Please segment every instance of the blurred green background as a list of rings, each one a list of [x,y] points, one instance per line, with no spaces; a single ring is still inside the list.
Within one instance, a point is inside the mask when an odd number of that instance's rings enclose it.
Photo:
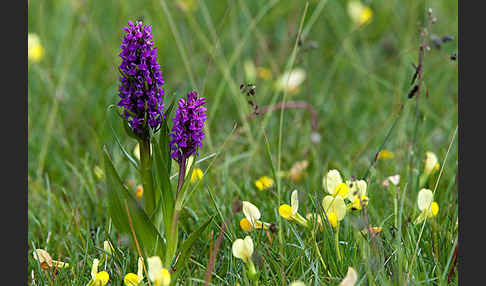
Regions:
[[[298,184],[284,181],[282,201],[289,201],[291,189],[322,195],[322,176],[329,168],[337,168],[347,177],[362,177],[397,116],[402,114],[385,147],[395,153],[395,159],[378,163],[372,170],[372,181],[368,189],[372,204],[369,211],[377,224],[390,214],[389,202],[379,185],[384,177],[399,173],[405,181],[410,164],[416,176],[426,150],[434,151],[442,162],[457,124],[458,62],[450,60],[450,54],[457,52],[458,22],[457,1],[409,1],[389,0],[361,1],[373,11],[370,21],[358,27],[348,12],[349,1],[287,1],[236,0],[232,1],[103,1],[59,0],[55,1],[30,1],[28,11],[28,32],[37,34],[44,53],[40,62],[28,61],[28,109],[29,247],[33,242],[74,259],[73,246],[82,247],[89,229],[107,225],[106,205],[103,182],[96,179],[92,168],[101,164],[101,147],[105,144],[113,152],[120,171],[126,180],[137,180],[134,172],[122,157],[113,137],[111,123],[123,145],[132,150],[136,142],[124,135],[118,119],[106,110],[108,105],[117,103],[119,53],[123,30],[128,21],[143,17],[144,23],[152,25],[153,37],[165,83],[166,103],[194,89],[207,98],[208,115],[207,134],[200,156],[222,151],[201,189],[193,198],[194,219],[215,213],[215,207],[205,189],[210,188],[217,194],[215,201],[223,215],[228,215],[235,198],[254,200],[272,222],[277,216],[274,191],[260,192],[254,187],[254,181],[263,175],[271,175],[262,129],[268,137],[274,161],[276,161],[280,112],[264,113],[258,119],[246,120],[253,110],[239,90],[240,84],[250,82],[256,85],[256,102],[260,108],[282,101],[282,93],[275,88],[277,79],[284,73],[296,41],[299,25],[307,2],[308,6],[303,24],[303,32],[293,67],[305,70],[306,78],[296,91],[287,93],[287,101],[307,101],[318,114],[319,143],[311,140],[311,114],[308,110],[290,109],[285,111],[282,140],[282,169],[287,170],[298,160],[309,160],[308,178]],[[420,95],[419,103],[407,97],[418,56],[419,39],[430,6],[437,20],[426,37],[451,35],[454,39],[438,49],[431,45],[424,55],[424,87],[429,91]],[[447,221],[447,227],[455,223],[457,203],[455,180],[457,165],[457,144],[453,144],[436,197],[441,207],[440,220]],[[416,189],[408,193],[411,210],[415,207]],[[200,166],[204,170],[209,165],[206,160]],[[257,76],[247,70],[253,65]],[[236,134],[230,135],[236,123]]]

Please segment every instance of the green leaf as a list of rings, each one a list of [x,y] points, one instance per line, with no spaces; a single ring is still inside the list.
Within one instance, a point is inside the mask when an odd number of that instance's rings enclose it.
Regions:
[[[189,235],[184,241],[181,246],[180,250],[180,254],[176,263],[175,268],[176,269],[173,275],[173,279],[171,281],[171,285],[175,285],[175,283],[182,270],[183,270],[188,259],[193,251],[190,250],[198,238],[200,238],[205,229],[207,228],[213,219],[217,215],[212,215],[207,221],[196,230]]]
[[[108,197],[108,206],[111,217],[114,224],[120,232],[129,234],[133,237],[134,231],[138,244],[139,244],[143,255],[157,255],[162,257],[165,249],[165,243],[147,215],[142,208],[125,187],[114,167],[113,163],[105,146],[103,146],[106,178]],[[130,226],[130,223],[133,227],[133,232]]]
[[[156,173],[155,177],[156,191],[160,191],[160,199],[157,204],[157,209],[152,218],[152,220],[159,230],[160,233],[162,218],[164,221],[165,229],[166,229],[165,233],[171,229],[172,217],[174,206],[174,193],[170,181],[170,171],[171,165],[170,152],[167,138],[168,136],[168,131],[165,125],[160,129],[160,138],[158,143],[155,139],[153,145],[153,161]]]

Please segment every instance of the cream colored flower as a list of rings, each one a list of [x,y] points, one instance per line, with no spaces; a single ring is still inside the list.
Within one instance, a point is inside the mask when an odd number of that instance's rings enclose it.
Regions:
[[[339,221],[340,221],[345,217],[346,213],[346,205],[343,198],[340,196],[333,197],[328,195],[323,198],[322,205],[324,209],[330,224],[334,227],[337,227]]]
[[[400,176],[399,174],[395,174],[397,175],[387,177],[382,183],[382,186],[386,188],[389,186],[389,182],[396,186],[399,184],[400,180]]]
[[[426,156],[424,162],[424,173],[428,175],[427,176],[438,170],[440,168],[440,164],[438,162],[437,155],[436,157],[435,153],[428,151],[427,153],[426,151]]]
[[[350,191],[348,185],[344,183],[340,174],[337,170],[333,169],[328,172],[323,178],[323,186],[326,191],[333,196],[340,196],[344,198],[348,195],[349,191]]]
[[[43,59],[44,55],[44,49],[40,42],[40,39],[38,35],[33,33],[29,33],[28,36],[28,59],[33,62],[39,62]]]
[[[251,227],[250,232],[252,227],[258,229],[262,228],[267,229],[270,225],[271,224],[260,221],[261,214],[258,208],[253,204],[247,201],[243,201],[242,204],[242,210],[245,216]],[[247,231],[249,229],[247,228],[243,230]],[[240,222],[240,227],[241,225],[241,220]],[[246,224],[246,222],[243,223]]]
[[[163,267],[162,264],[160,257],[156,256],[152,256],[154,257],[149,257],[147,258],[148,270],[148,274],[150,281],[154,282],[155,286],[167,286],[170,284],[171,278],[170,271],[169,273],[168,269]]]
[[[430,218],[436,216],[438,213],[439,209],[439,205],[434,201],[433,200],[433,193],[431,190],[427,189],[421,189],[418,194],[417,204],[419,209],[421,212],[420,214],[415,221],[416,224],[422,222],[425,218],[426,217]]]
[[[283,73],[278,79],[276,83],[276,86],[278,90],[285,90],[290,93],[295,93],[306,78],[306,73],[304,69],[298,68],[296,68],[292,70],[293,71]]]
[[[250,236],[246,236],[245,239],[237,239],[233,242],[232,249],[233,256],[234,256],[241,259],[246,263],[250,261],[254,250],[254,247],[252,239]]]
[[[288,286],[306,286],[304,282],[299,280],[295,281],[294,281]]]
[[[367,23],[371,20],[373,13],[373,12],[370,7],[365,6],[359,1],[350,1],[352,2],[348,2],[348,7],[347,5],[349,15],[355,25],[362,25]]]
[[[352,267],[348,267],[348,270],[346,275],[339,285],[340,286],[354,286],[357,281],[358,276],[357,275],[356,271]]]
[[[354,210],[361,210],[363,205],[366,206],[368,203],[369,199],[367,195],[366,194],[367,189],[367,185],[366,181],[362,180],[356,180],[352,181],[347,181],[345,184],[349,186],[350,190],[346,198],[350,201],[351,201],[351,208]]]

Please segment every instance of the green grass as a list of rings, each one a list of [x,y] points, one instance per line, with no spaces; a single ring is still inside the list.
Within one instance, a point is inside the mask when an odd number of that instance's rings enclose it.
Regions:
[[[417,63],[420,31],[426,20],[427,8],[431,7],[438,20],[431,28],[431,34],[458,36],[457,1],[365,1],[374,11],[372,22],[356,30],[347,14],[346,1],[255,1],[199,1],[195,12],[184,12],[172,1],[54,1],[33,1],[28,5],[29,33],[38,33],[46,55],[40,63],[28,63],[28,153],[29,197],[28,201],[29,285],[33,284],[30,275],[33,270],[36,285],[84,285],[89,281],[92,260],[103,256],[103,241],[111,239],[116,248],[115,255],[106,262],[111,285],[122,285],[123,274],[136,271],[137,254],[109,222],[105,182],[97,179],[93,171],[94,165],[102,166],[102,146],[107,145],[124,180],[141,184],[132,166],[125,160],[113,137],[111,123],[126,149],[131,151],[137,142],[125,136],[115,117],[107,111],[107,106],[117,102],[119,51],[123,29],[128,20],[143,16],[146,23],[151,24],[164,76],[167,98],[178,97],[194,89],[206,97],[209,117],[201,157],[220,152],[182,215],[182,235],[186,236],[213,214],[217,214],[208,230],[196,243],[195,251],[178,285],[203,285],[209,258],[210,245],[214,245],[224,219],[229,222],[214,268],[211,283],[217,285],[248,285],[242,261],[233,257],[231,251],[232,242],[247,235],[238,226],[243,213],[231,214],[234,200],[249,200],[260,208],[263,221],[277,223],[281,232],[273,234],[271,245],[265,232],[251,232],[255,247],[254,261],[261,273],[260,285],[285,285],[300,278],[308,285],[338,285],[351,265],[358,273],[358,285],[399,285],[409,276],[412,285],[446,285],[451,256],[457,239],[457,134],[458,65],[447,57],[458,49],[456,40],[425,52],[424,83],[429,95],[406,99],[414,70],[412,63]],[[370,225],[382,226],[383,230],[373,242],[358,241],[355,232],[362,218],[360,213],[348,214],[341,224],[339,236],[342,261],[337,260],[332,230],[327,227],[317,233],[315,240],[329,271],[321,266],[310,231],[278,217],[278,203],[289,203],[291,190],[299,190],[300,213],[321,212],[321,200],[325,195],[321,179],[328,170],[337,168],[345,178],[364,176],[381,144],[395,153],[395,159],[378,161],[369,171],[368,195],[371,201],[366,209]],[[261,107],[283,101],[307,101],[317,111],[320,142],[311,142],[310,112],[300,108],[261,114],[258,119],[246,120],[252,111],[238,85],[248,82],[244,69],[245,59],[272,71],[272,80],[256,79],[256,102]],[[422,161],[427,150],[436,153],[443,168],[439,181],[437,172],[428,187],[433,190],[438,179],[435,199],[441,207],[438,216],[426,222],[413,264],[411,264],[422,227],[412,223],[418,215],[416,181],[423,167]],[[296,184],[284,178],[279,184],[263,192],[256,189],[254,181],[263,175],[272,176],[272,169],[289,170],[295,161],[309,160],[306,178]],[[284,94],[274,89],[274,80],[291,66],[303,68],[308,76],[297,92]],[[45,248],[53,257],[70,263],[70,270],[58,270],[55,278],[50,271],[41,271],[31,254],[34,248]],[[380,185],[385,177],[400,173],[399,229],[392,229],[395,218],[392,195]],[[434,227],[438,236],[438,261],[433,254]],[[212,160],[206,160],[199,165],[205,171]],[[302,46],[296,45],[298,33],[302,35]],[[457,272],[449,283],[457,284]],[[317,48],[305,49],[313,41]]]

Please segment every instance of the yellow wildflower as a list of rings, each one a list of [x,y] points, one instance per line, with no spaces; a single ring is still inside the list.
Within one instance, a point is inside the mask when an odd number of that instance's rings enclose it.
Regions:
[[[135,195],[137,199],[141,199],[143,195],[144,190],[142,185],[138,185],[136,188]]]
[[[355,25],[360,26],[366,24],[371,21],[372,15],[373,17],[373,12],[371,8],[363,5],[360,1],[353,1],[349,2],[347,7],[349,16]]]
[[[199,168],[194,168],[192,174],[191,173],[191,177],[190,181],[192,185],[203,178],[203,171]]]
[[[170,273],[167,268],[162,267],[162,263],[160,257],[156,256],[151,257],[147,258],[148,270],[148,274],[149,278],[153,283],[154,281],[155,286],[166,286],[170,285],[171,277]]]
[[[344,200],[341,196],[338,196],[334,197],[329,195],[324,197],[322,201],[322,205],[327,216],[327,218],[332,227],[337,227],[339,221],[340,221],[345,217],[346,213],[346,206]]]
[[[299,201],[298,198],[298,191],[294,190],[291,195],[291,206],[290,206],[286,204],[282,204],[279,208],[279,213],[284,219],[289,220],[294,220],[298,223],[306,227],[308,227],[308,223],[306,219],[301,216],[298,212]]]
[[[392,151],[384,149],[385,150],[381,150],[378,154],[377,158],[378,160],[383,159],[393,159],[394,157],[394,153]]]
[[[339,172],[340,171],[334,170],[330,170],[323,178],[323,186],[326,191],[333,196],[339,196],[343,198],[346,198],[350,190],[347,184],[342,182],[343,181]]]
[[[257,76],[262,79],[265,80],[270,80],[272,78],[272,74],[270,69],[263,67],[257,67]]]
[[[40,42],[38,35],[33,33],[29,33],[28,36],[28,59],[33,62],[39,62],[43,59],[44,53],[44,49]]]
[[[245,216],[245,217],[252,228],[259,229],[263,228],[267,230],[270,225],[271,224],[264,222],[260,221],[261,214],[259,210],[256,206],[251,203],[247,201],[243,201],[242,204],[242,210]],[[251,228],[247,228],[247,225],[245,225],[241,228],[246,231]],[[240,227],[241,225],[241,220],[240,222]],[[245,221],[244,224],[246,224],[247,223]]]
[[[94,258],[91,271],[91,279],[86,286],[103,286],[107,284],[109,280],[109,274],[105,271],[98,272],[98,268],[99,260]]]
[[[251,232],[252,230],[252,226],[248,219],[245,217],[240,220],[240,225],[241,229],[245,231],[246,232]]]
[[[143,279],[143,258],[141,257],[139,257],[138,262],[138,269],[137,274],[131,273],[127,273],[124,278],[124,284],[127,286],[137,286]]]
[[[104,172],[102,168],[100,166],[96,165],[93,170],[95,175],[98,180],[102,180],[104,177]]]
[[[421,189],[418,194],[418,198],[417,201],[418,207],[421,212],[420,214],[415,221],[416,224],[422,222],[425,218],[426,217],[431,218],[437,215],[439,210],[439,205],[434,201],[433,200],[433,193],[431,190],[427,189]]]
[[[274,185],[274,180],[271,178],[267,176],[262,176],[256,181],[255,182],[255,186],[261,191],[262,191],[271,187]]]

